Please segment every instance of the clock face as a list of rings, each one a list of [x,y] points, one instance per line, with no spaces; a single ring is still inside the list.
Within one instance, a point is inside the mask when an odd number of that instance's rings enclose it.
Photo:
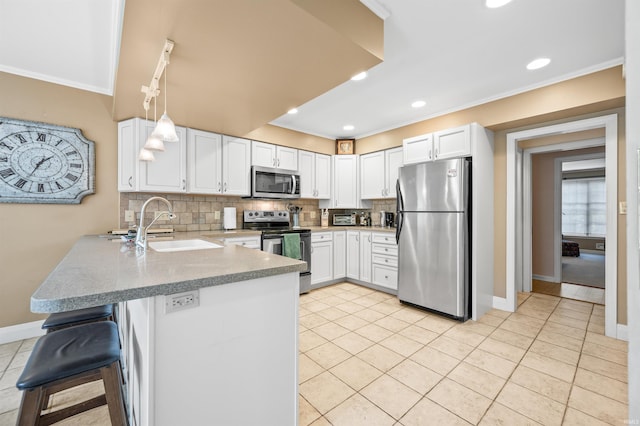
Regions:
[[[94,144],[84,138],[79,130],[53,125],[0,118],[0,202],[47,203],[79,203],[83,196],[94,192]]]

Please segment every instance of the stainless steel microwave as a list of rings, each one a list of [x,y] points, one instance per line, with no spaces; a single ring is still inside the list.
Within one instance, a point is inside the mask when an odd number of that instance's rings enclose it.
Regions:
[[[297,171],[278,169],[256,166],[252,166],[251,173],[251,198],[258,198],[281,199],[291,199],[300,197],[300,177]]]

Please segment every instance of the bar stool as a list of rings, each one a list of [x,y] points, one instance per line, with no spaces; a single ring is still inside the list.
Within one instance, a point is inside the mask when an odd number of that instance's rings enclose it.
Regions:
[[[65,328],[43,336],[38,339],[23,371],[17,382],[16,387],[23,392],[17,425],[48,425],[97,407],[107,404],[112,425],[128,425],[121,384],[122,380],[120,366],[120,350],[117,325],[110,321],[102,321]],[[42,414],[42,410],[46,408],[50,396],[57,392],[97,380],[103,380],[105,394],[47,414]]]
[[[41,328],[45,330],[48,333],[76,325],[99,321],[114,321],[114,306],[111,304],[107,305],[99,306],[70,311],[51,314],[44,322]]]

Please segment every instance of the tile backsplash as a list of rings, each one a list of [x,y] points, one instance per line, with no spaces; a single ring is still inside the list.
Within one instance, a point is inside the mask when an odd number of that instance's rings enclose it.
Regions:
[[[318,206],[318,200],[310,199],[286,200],[262,200],[246,199],[239,197],[212,195],[171,194],[139,193],[120,193],[119,227],[125,229],[139,223],[141,209],[146,200],[154,196],[161,196],[170,201],[177,218],[170,220],[157,220],[153,228],[172,228],[176,231],[200,231],[219,230],[223,228],[223,207],[235,207],[237,228],[242,228],[242,215],[244,210],[286,210],[288,203],[302,208],[300,219],[300,226],[320,226],[320,210]],[[395,211],[396,206],[394,198],[384,200],[373,200],[372,209],[330,210],[330,224],[332,214],[336,212],[371,212],[372,226],[380,226],[378,211]],[[155,211],[167,209],[164,205],[154,201],[147,208],[145,215],[145,223],[148,224],[153,220]],[[125,221],[125,210],[131,210],[135,212],[135,223],[129,223]],[[220,213],[216,219],[216,212]],[[313,212],[315,217],[311,218]]]

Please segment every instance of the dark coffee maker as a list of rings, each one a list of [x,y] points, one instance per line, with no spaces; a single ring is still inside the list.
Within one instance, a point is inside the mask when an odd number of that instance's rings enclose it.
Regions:
[[[385,217],[384,226],[387,227],[395,227],[395,214],[392,212],[385,212]]]

